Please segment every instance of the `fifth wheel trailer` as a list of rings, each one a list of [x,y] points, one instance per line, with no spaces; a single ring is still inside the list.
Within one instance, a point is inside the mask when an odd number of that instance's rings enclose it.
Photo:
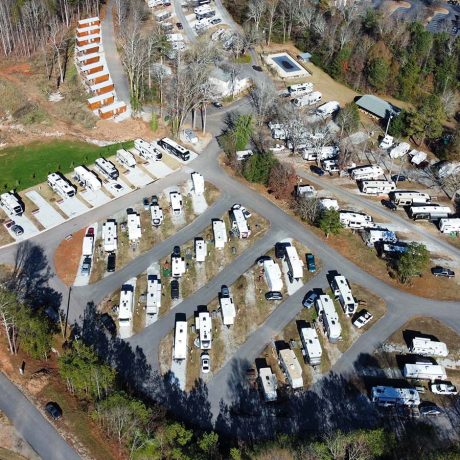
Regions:
[[[364,166],[354,168],[351,172],[352,179],[357,180],[363,180],[376,179],[384,175],[384,171],[380,166],[374,165],[370,165]]]
[[[428,220],[435,221],[440,219],[449,217],[452,213],[452,211],[449,207],[432,204],[433,205],[417,206],[411,206],[409,209],[409,215],[412,219],[417,220]]]
[[[435,381],[436,380],[446,380],[447,376],[445,370],[442,366],[436,364],[426,363],[417,363],[413,364],[405,364],[403,370],[403,376],[408,379],[415,379]]]
[[[418,391],[414,388],[398,388],[387,386],[376,386],[372,388],[371,395],[372,402],[382,406],[406,406],[411,407],[420,405],[420,397]]]
[[[411,206],[417,204],[426,204],[431,202],[431,198],[428,194],[416,191],[397,191],[390,193],[389,197],[396,205],[403,206]]]
[[[396,190],[396,186],[393,181],[383,180],[365,180],[361,182],[361,191],[366,194],[376,194],[374,195],[382,194],[386,194],[395,190]]]

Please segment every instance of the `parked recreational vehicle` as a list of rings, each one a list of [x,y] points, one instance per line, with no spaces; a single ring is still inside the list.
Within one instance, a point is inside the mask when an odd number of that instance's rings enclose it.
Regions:
[[[339,210],[339,205],[337,201],[338,200],[327,198],[321,198],[319,202],[320,207],[322,210],[329,209],[333,209],[337,211]]]
[[[366,166],[363,166],[355,168],[351,171],[351,178],[355,180],[371,180],[376,179],[384,175],[384,171],[380,166],[374,165],[370,165]]]
[[[321,167],[322,167],[324,171],[331,173],[329,174],[338,173],[340,170],[339,165],[337,160],[335,159],[321,159]]]
[[[159,275],[153,274],[147,274],[147,287],[146,310],[146,319],[148,324],[151,324],[157,320],[161,306],[162,290],[161,280]]]
[[[229,327],[234,324],[235,319],[236,315],[236,310],[235,305],[231,297],[227,297],[219,296],[219,303],[220,305],[223,324]]]
[[[180,278],[186,271],[186,264],[184,258],[179,255],[172,255],[171,258],[171,276],[174,278]]]
[[[116,153],[116,158],[118,162],[124,166],[129,169],[133,169],[136,165],[136,161],[134,155],[130,152],[124,149],[118,149]]]
[[[110,219],[103,224],[102,229],[102,235],[104,251],[109,253],[117,251],[117,227],[116,220]]]
[[[21,216],[24,211],[24,207],[15,194],[11,192],[7,192],[0,195],[0,204],[6,209],[8,213],[14,216]]]
[[[390,157],[394,159],[399,158],[405,155],[409,152],[410,148],[410,144],[409,144],[405,142],[402,142],[399,144],[390,151]]]
[[[218,249],[223,249],[228,240],[228,238],[226,230],[226,226],[224,221],[219,219],[213,219],[212,222],[212,227],[213,231],[215,248]]]
[[[242,239],[248,238],[250,236],[251,232],[248,225],[247,220],[241,208],[236,209],[232,208],[230,211],[230,219],[233,233],[237,236]]]
[[[320,295],[317,299],[315,303],[317,312],[321,320],[329,340],[332,344],[338,341],[341,335],[341,327],[337,313],[333,302],[329,295]]]
[[[417,220],[431,220],[433,221],[448,217],[452,214],[452,210],[446,206],[442,206],[435,204],[420,206],[411,206],[409,209],[409,215],[412,219]]]
[[[207,350],[211,349],[212,339],[212,322],[210,314],[208,311],[203,311],[198,314],[196,321],[196,330],[199,331],[199,338],[200,348],[203,350]]]
[[[259,377],[261,384],[263,395],[266,402],[272,401],[276,401],[277,397],[277,380],[276,376],[272,371],[270,367],[259,368]]]
[[[268,287],[268,291],[281,291],[283,287],[281,272],[279,265],[274,261],[272,259],[268,259],[263,261],[264,276]]]
[[[419,166],[426,161],[428,155],[424,152],[419,151],[415,150],[411,150],[413,151],[409,152],[409,156],[411,157],[411,163],[417,166]]]
[[[443,233],[456,233],[460,232],[460,218],[443,218],[439,220],[439,230]]]
[[[70,198],[75,196],[76,192],[75,188],[66,178],[62,176],[58,173],[52,173],[47,176],[47,181],[49,186],[57,193],[63,198]]]
[[[163,154],[156,148],[156,144],[152,142],[152,143],[146,141],[142,139],[136,139],[134,142],[134,147],[139,153],[139,155],[147,160],[152,161],[161,160]]]
[[[432,340],[428,338],[422,337],[414,337],[412,340],[411,346],[409,349],[410,352],[420,355],[430,356],[434,356],[447,357],[449,352],[448,351],[447,345],[443,342]]]
[[[413,364],[405,364],[403,368],[403,376],[408,379],[426,380],[430,380],[432,382],[436,380],[446,380],[447,376],[445,370],[442,366],[436,364],[421,362]]]
[[[383,180],[365,180],[361,182],[361,191],[366,194],[387,194],[392,191],[396,190],[396,186],[393,181]]]
[[[354,298],[349,284],[347,279],[343,275],[334,276],[334,277],[331,283],[331,287],[336,297],[339,301],[345,314],[351,317],[356,311],[357,307],[357,303]]]
[[[290,96],[295,97],[311,93],[313,90],[313,84],[309,82],[307,83],[303,83],[292,85],[287,88]]]
[[[299,185],[295,186],[295,193],[296,197],[310,197],[312,198],[317,196],[317,192],[315,188],[311,185]]]
[[[197,172],[193,172],[191,175],[193,190],[194,194],[199,196],[204,194],[205,188],[205,183],[204,178],[201,174]]]
[[[170,11],[165,10],[159,12],[154,15],[157,22],[160,22],[165,21],[165,20],[170,18],[172,14],[171,13]]]
[[[205,240],[204,239],[200,237],[196,237],[194,241],[195,256],[195,260],[198,262],[205,262],[206,256],[207,258],[207,244]]]
[[[103,175],[109,179],[114,180],[115,180],[119,177],[119,173],[113,163],[109,161],[102,157],[97,159],[96,158],[95,164],[99,172]]]
[[[134,286],[130,284],[124,284],[121,289],[120,296],[118,316],[119,326],[119,334],[120,338],[125,339],[130,337],[132,333],[133,306],[134,296]]]
[[[361,229],[373,226],[373,218],[365,213],[356,212],[341,210],[340,213],[340,221],[343,226],[350,228]]]
[[[77,166],[74,170],[74,177],[80,185],[91,190],[95,191],[100,189],[102,185],[101,182],[95,174],[87,169],[86,167],[82,166]]]
[[[163,222],[164,218],[164,214],[162,209],[158,203],[150,205],[151,219],[152,225],[155,227],[159,227]]]
[[[181,215],[182,213],[183,207],[182,196],[180,192],[176,191],[172,191],[171,193],[170,191],[170,206],[172,210],[174,215]]]
[[[324,146],[319,149],[317,148],[304,148],[302,151],[302,158],[307,161],[314,161],[321,160],[332,159],[336,158],[339,152],[338,147],[334,146]]]
[[[319,117],[326,118],[332,115],[340,109],[340,106],[338,102],[334,101],[330,101],[322,105],[317,108],[316,113]]]
[[[300,97],[296,98],[292,100],[292,103],[295,107],[300,108],[318,103],[322,99],[322,95],[320,92],[316,91],[309,94],[306,94]]]
[[[158,146],[182,160],[187,162],[190,158],[190,151],[168,138],[163,138],[158,141]]]
[[[321,363],[322,352],[322,348],[320,343],[316,329],[313,327],[304,327],[300,329],[300,337],[302,342],[304,353],[304,357],[306,362],[313,366],[320,365]]]
[[[303,386],[302,368],[293,350],[289,349],[283,349],[279,351],[279,361],[280,365],[284,372],[290,385],[294,389],[302,388]]]
[[[142,231],[140,221],[140,216],[137,212],[133,211],[127,214],[127,220],[128,236],[130,243],[137,243],[140,239],[142,235]]]
[[[420,397],[418,391],[413,388],[397,388],[386,386],[376,386],[372,388],[372,402],[382,406],[400,406],[415,407],[420,404]]]
[[[85,256],[89,256],[89,257],[93,255],[94,243],[94,235],[88,234],[86,234],[83,239],[82,248],[82,255]]]
[[[176,321],[175,326],[174,346],[173,355],[173,359],[177,361],[181,361],[187,358],[187,321],[183,321]]]
[[[252,150],[243,150],[241,151],[237,151],[236,153],[236,157],[237,161],[243,161],[247,159],[254,154]]]
[[[426,204],[431,202],[431,198],[428,194],[420,192],[414,191],[396,191],[389,194],[390,198],[396,205],[401,206],[409,206],[421,204]]]
[[[288,266],[288,276],[290,280],[299,280],[303,278],[303,269],[304,263],[299,257],[296,249],[293,245],[285,246],[285,254],[284,259]]]
[[[395,233],[385,228],[368,228],[364,230],[362,235],[365,242],[368,246],[373,246],[377,243],[396,243],[398,240]]]

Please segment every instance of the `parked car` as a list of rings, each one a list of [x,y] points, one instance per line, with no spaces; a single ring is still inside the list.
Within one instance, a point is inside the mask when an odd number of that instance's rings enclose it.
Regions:
[[[116,267],[116,255],[115,253],[111,253],[108,255],[107,264],[107,272],[114,272]]]
[[[151,197],[150,206],[154,206],[159,204],[158,196],[154,195]]]
[[[224,285],[222,285],[221,290],[221,298],[229,298],[230,296],[230,294],[228,286]]]
[[[201,356],[201,371],[204,375],[205,374],[210,372],[210,357],[208,353],[203,353]]]
[[[259,72],[263,72],[263,71],[262,67],[257,65],[253,65],[252,67],[255,71]]]
[[[16,224],[11,227],[11,231],[17,236],[19,236],[23,234],[24,232],[23,227],[22,227],[19,225]]]
[[[222,108],[223,106],[223,104],[222,103],[218,101],[215,101],[212,103],[214,107],[218,108]]]
[[[370,312],[364,309],[359,312],[359,313],[357,317],[353,322],[354,327],[360,328],[364,327],[366,324],[372,320],[373,316]]]
[[[444,395],[457,395],[458,393],[457,388],[450,382],[438,382],[440,383],[435,383],[430,386],[431,391],[435,394]]]
[[[304,298],[302,303],[305,308],[310,308],[312,307],[319,296],[315,291],[309,291]]]
[[[394,175],[391,177],[392,181],[396,183],[397,182],[407,181],[407,177],[401,174],[396,174],[398,175]]]
[[[177,279],[173,279],[171,282],[171,298],[172,300],[176,300],[179,299],[180,295],[179,286],[179,282]]]
[[[267,300],[282,300],[283,297],[281,292],[277,291],[270,291],[265,294],[266,301]]]
[[[94,227],[89,227],[87,231],[87,234],[85,235],[89,236],[93,236],[94,238]]]
[[[181,22],[177,22],[179,23],[176,23],[176,25],[179,30],[183,30],[183,26]]]
[[[172,255],[176,257],[180,257],[181,253],[180,246],[177,246],[177,245],[173,247],[173,251]]]
[[[117,330],[116,325],[113,319],[108,313],[105,313],[100,316],[100,320],[102,324],[105,328],[112,336],[116,336]]]
[[[397,209],[397,205],[393,202],[390,200],[382,199],[381,202],[382,205],[389,209],[393,211],[396,211]]]
[[[143,204],[144,210],[148,211],[150,208],[150,203],[148,198],[144,197],[143,200]]]
[[[194,130],[190,129],[186,128],[188,129],[184,129],[183,134],[185,141],[189,143],[194,144],[198,143],[198,139],[199,140],[197,136],[193,131]]]
[[[85,257],[82,264],[81,269],[81,275],[84,276],[89,276],[90,274],[92,261],[90,257]]]
[[[264,255],[259,257],[256,262],[259,267],[262,267],[264,263],[264,261],[267,261],[271,259],[271,257]]]
[[[309,272],[316,272],[316,267],[315,258],[313,254],[309,253],[307,253],[306,256],[307,267]]]
[[[222,20],[221,18],[215,18],[211,20],[210,23],[210,24],[215,25],[219,24],[223,21]]]
[[[62,410],[60,406],[55,402],[48,402],[45,406],[45,411],[55,420],[59,420],[62,416]]]
[[[15,221],[13,220],[9,220],[11,221],[8,221],[4,224],[7,229],[9,229],[13,226],[16,225]]]
[[[452,270],[445,267],[438,266],[431,269],[432,274],[437,277],[443,277],[452,278],[455,276],[455,272]]]
[[[310,171],[315,174],[319,176],[323,176],[325,173],[323,169],[317,166],[313,165],[311,166],[310,167]]]
[[[279,259],[285,257],[286,251],[286,247],[290,246],[290,243],[288,242],[279,242],[275,243],[275,257]]]
[[[419,407],[419,411],[422,416],[438,416],[442,414],[442,410],[436,404],[426,401],[425,401],[421,403]]]

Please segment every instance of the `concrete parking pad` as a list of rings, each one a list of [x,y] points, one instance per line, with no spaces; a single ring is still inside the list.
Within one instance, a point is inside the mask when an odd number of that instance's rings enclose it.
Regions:
[[[165,151],[165,155],[167,155],[178,162],[182,164],[187,164],[189,163],[198,157],[198,154],[194,152],[191,150],[189,150],[190,154],[190,156],[189,160],[185,161],[181,159],[180,158],[166,152]]]
[[[11,236],[17,241],[22,241],[31,237],[40,232],[39,231],[29,218],[23,214],[22,216],[11,216],[9,213],[8,215],[15,223],[23,228],[24,232],[23,234],[18,236],[13,233],[10,228],[8,231]],[[7,211],[3,208],[5,212]]]
[[[150,183],[154,180],[151,176],[144,173],[140,168],[136,167],[130,170],[123,174],[124,179],[131,184],[137,188],[141,188]]]
[[[34,191],[26,192],[26,196],[40,209],[33,213],[34,217],[46,228],[50,228],[60,224],[65,221],[64,217],[63,217],[54,209],[52,205],[47,202],[38,192]]]
[[[74,197],[62,200],[57,202],[57,204],[68,217],[72,218],[88,211],[89,209],[78,197],[74,196]]]
[[[186,383],[186,377],[187,359],[185,359],[180,361],[172,360],[171,369],[171,378],[175,378],[179,387],[182,391],[185,391]]]
[[[151,174],[160,179],[172,173],[173,169],[166,165],[164,162],[160,161],[156,161],[154,162],[150,162],[143,164],[143,167]]]
[[[92,190],[86,190],[80,193],[80,194],[91,206],[96,207],[100,206],[109,202],[111,199],[102,189],[94,191]]]
[[[129,187],[123,182],[119,180],[115,181],[112,181],[104,183],[103,184],[104,188],[106,188],[110,194],[116,198],[125,195],[131,191]]]

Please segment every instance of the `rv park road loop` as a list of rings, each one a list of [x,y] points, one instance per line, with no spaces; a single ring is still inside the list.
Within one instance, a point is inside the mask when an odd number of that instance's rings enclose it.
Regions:
[[[310,248],[322,261],[324,269],[300,290],[281,304],[258,329],[254,331],[210,382],[207,389],[211,412],[215,421],[220,413],[220,405],[231,405],[234,401],[235,369],[241,367],[239,363],[252,362],[274,338],[300,311],[302,296],[313,287],[322,287],[325,283],[325,274],[330,270],[335,270],[346,276],[351,282],[359,284],[384,299],[388,308],[387,314],[351,346],[334,365],[332,372],[346,376],[354,371],[358,357],[364,353],[370,354],[397,329],[413,316],[426,316],[438,319],[460,334],[460,302],[445,302],[421,298],[401,291],[370,275],[339,254],[306,228],[303,224],[245,185],[226,174],[220,166],[218,160],[220,149],[214,138],[205,151],[186,167],[166,177],[57,226],[31,238],[31,242],[43,247],[51,265],[58,243],[69,234],[94,222],[102,220],[141,201],[142,197],[160,193],[164,189],[185,181],[193,170],[197,171],[221,190],[221,198],[190,224],[133,261],[124,268],[89,286],[72,288],[69,321],[81,320],[86,305],[90,302],[98,303],[120,287],[122,283],[144,271],[153,260],[158,260],[171,252],[173,245],[180,245],[192,239],[209,224],[211,217],[219,217],[234,203],[240,203],[262,216],[270,222],[270,230],[251,247],[241,254],[206,285],[175,307],[173,311],[128,340],[132,346],[142,348],[153,371],[159,371],[158,360],[158,347],[161,340],[174,326],[174,313],[184,313],[188,316],[192,315],[197,305],[206,305],[216,296],[222,284],[231,284],[251,266],[257,258],[281,238],[290,237]],[[15,245],[0,249],[0,263],[13,263],[16,249]],[[62,293],[63,307],[67,305],[68,289],[55,275],[51,281],[51,287]],[[208,127],[215,136],[220,133],[223,125],[219,117],[213,116],[208,121]],[[321,388],[321,378],[315,383],[315,388]],[[385,218],[392,220],[397,216],[389,214]],[[445,243],[453,253],[457,250]]]

